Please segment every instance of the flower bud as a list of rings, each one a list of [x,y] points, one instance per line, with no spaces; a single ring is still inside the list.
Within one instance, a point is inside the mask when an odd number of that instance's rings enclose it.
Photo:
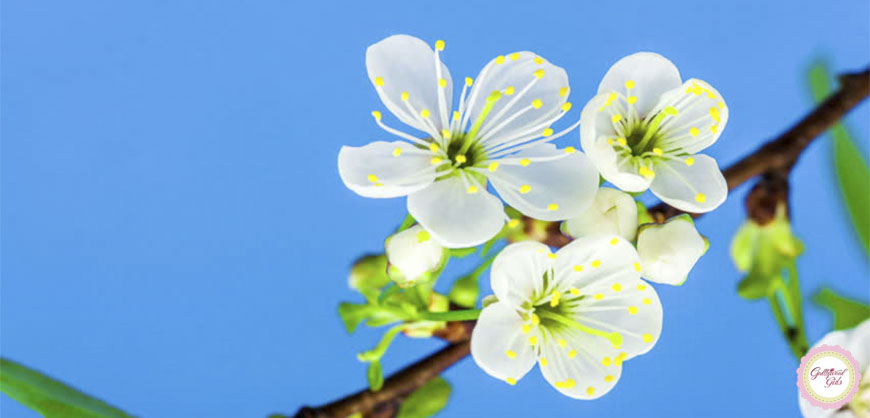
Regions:
[[[695,229],[694,223],[688,215],[682,215],[668,220],[665,224],[657,225],[650,225],[642,228],[638,234],[637,249],[641,260],[642,270],[642,276],[649,281],[666,284],[677,285],[683,284],[694,265],[707,249],[707,244],[704,238]]]
[[[427,279],[429,274],[439,269],[445,261],[447,253],[444,248],[432,239],[428,232],[419,224],[388,237],[385,244],[386,254],[390,267],[388,273],[391,279],[401,286],[413,285],[418,281]]]
[[[563,225],[567,234],[574,237],[600,235],[610,235],[615,234],[632,241],[636,238],[638,223],[638,208],[634,200],[629,194],[607,187],[600,187],[591,206],[583,213],[573,218],[566,220]]]

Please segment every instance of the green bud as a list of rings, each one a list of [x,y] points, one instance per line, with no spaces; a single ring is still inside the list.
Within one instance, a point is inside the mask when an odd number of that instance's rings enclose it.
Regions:
[[[411,393],[405,401],[401,403],[397,418],[427,418],[435,415],[446,406],[451,392],[451,387],[442,377],[436,377],[415,391]]]
[[[374,392],[378,391],[382,388],[384,381],[382,372],[382,368],[379,360],[375,360],[370,363],[368,369],[367,373],[367,377],[369,384],[370,390]]]
[[[389,278],[386,273],[387,269],[387,260],[385,254],[379,254],[375,255],[367,255],[360,258],[353,264],[349,278],[349,286],[353,289],[360,291],[370,289],[378,289],[389,283]]]
[[[467,308],[473,308],[475,305],[479,294],[478,275],[473,274],[457,279],[449,293],[449,300],[458,305]]]

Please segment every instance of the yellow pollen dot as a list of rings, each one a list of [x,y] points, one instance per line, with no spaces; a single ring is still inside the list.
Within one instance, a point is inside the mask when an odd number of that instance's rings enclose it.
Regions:
[[[498,55],[495,60],[496,64],[503,64],[505,61],[505,57],[502,55]]]
[[[675,107],[671,106],[667,106],[663,111],[666,115],[675,116],[678,114],[678,110]]]
[[[564,348],[566,346],[567,342],[563,339],[558,339],[557,342],[561,348]]]
[[[618,98],[618,94],[614,92],[611,92],[608,96],[607,102],[609,104]]]
[[[619,241],[617,237],[616,239],[615,237],[611,239],[609,243],[612,245],[617,245]]]
[[[420,111],[420,116],[425,119],[429,117],[430,116],[430,112],[428,109],[424,109]]]
[[[605,382],[611,382],[616,378],[612,375],[608,375],[604,377]]]
[[[663,155],[663,150],[659,148],[655,147],[657,148],[653,148],[653,153],[660,156]]]
[[[564,102],[566,103],[562,104],[561,109],[563,112],[568,112],[572,107],[572,103],[570,102]]]
[[[461,116],[459,112],[457,111],[453,111],[453,120],[459,120],[460,116]]]
[[[572,288],[568,291],[574,296],[578,296],[582,293],[578,290],[580,289]]]
[[[633,89],[635,86],[635,82],[632,80],[627,80],[625,83],[625,87],[628,89]]]
[[[445,47],[445,42],[442,40],[438,40],[435,42],[435,46],[436,50],[441,51],[443,51]]]
[[[693,157],[688,157],[687,159],[686,157],[685,164],[688,166],[692,166],[695,162],[695,161]]]
[[[626,138],[622,137],[618,138],[617,137],[617,142],[621,145],[623,146],[627,146],[627,142]]]
[[[540,319],[538,315],[533,313],[532,316],[531,321],[534,326],[536,326],[540,324]]]
[[[612,361],[610,357],[604,357],[602,360],[602,365],[606,366],[610,366],[612,363]]]
[[[725,107],[725,105],[724,101],[719,101],[717,104],[717,105],[720,109],[724,109]]]
[[[430,161],[432,165],[436,165],[441,163],[442,161],[442,159],[438,157],[433,157]]]
[[[643,304],[647,305],[651,304],[651,299],[647,298],[644,298],[642,301]]]
[[[553,133],[553,129],[549,128],[543,129],[542,136],[547,137],[551,136]]]
[[[573,267],[574,271],[578,272],[582,272],[584,269],[585,268],[581,265],[576,265]]]
[[[507,357],[511,358],[512,359],[516,358],[517,355],[516,352],[515,352],[511,350],[507,350],[506,353]]]
[[[564,152],[568,154],[572,154],[576,152],[576,148],[572,146],[571,146],[564,148]]]
[[[379,86],[383,86],[384,85],[384,81],[383,77],[375,77],[374,81],[375,85]]]
[[[613,145],[613,140],[612,138],[609,138],[607,139],[608,145]]]
[[[554,253],[549,253],[547,254],[548,258],[552,259],[556,259],[557,257],[558,256]],[[553,291],[556,293],[559,293],[557,292]]]
[[[381,120],[382,116],[381,112],[377,111],[372,111],[371,113],[374,118],[379,121]]]
[[[525,167],[529,165],[531,161],[527,158],[524,158],[520,160],[520,165]]]
[[[695,197],[695,200],[700,203],[704,203],[706,200],[706,195],[702,193],[698,193]]]
[[[467,162],[467,159],[465,155],[464,154],[460,154],[455,157],[455,160],[460,163],[464,163]]]
[[[540,362],[541,366],[547,366],[548,362],[545,356],[540,359]]]
[[[627,354],[625,352],[621,352],[614,360],[614,364],[618,366],[622,364],[623,361],[627,358]]]
[[[637,286],[637,290],[640,291],[644,291],[646,289],[646,285],[644,284],[640,284]],[[640,267],[639,264],[636,263],[636,268],[638,268]]]
[[[593,395],[595,390],[593,386],[592,388],[591,386],[586,389],[586,393],[590,396],[592,396]]]
[[[535,336],[530,336],[528,340],[529,344],[534,345],[538,344],[537,343],[537,337]]]
[[[637,97],[635,96],[630,96],[627,98],[627,102],[630,104],[633,104],[637,102]]]
[[[445,88],[447,85],[447,80],[442,78],[438,81],[440,87]]]
[[[568,378],[563,383],[563,387],[567,389],[568,389],[572,388],[576,386],[576,382],[574,379]]]
[[[621,285],[618,283],[616,283],[611,286],[613,291],[618,292],[620,292],[622,289]]]
[[[718,125],[713,125],[710,127],[710,131],[715,134],[718,130]]]
[[[429,144],[429,147],[432,152],[438,152],[439,150],[439,145],[433,142]]]
[[[561,293],[557,291],[553,291],[552,297],[550,301],[550,305],[551,307],[555,307],[559,305],[561,296]]]
[[[533,61],[534,61],[534,63],[539,65],[544,63],[544,59],[543,58],[538,56],[539,57],[535,57]]]
[[[594,299],[599,300],[603,299],[604,297],[604,295],[600,293],[594,295]]]
[[[712,107],[709,109],[709,113],[711,117],[715,122],[719,123],[720,121],[719,109],[716,107]]]
[[[593,268],[597,268],[601,266],[602,262],[599,260],[594,260],[590,263]]]
[[[545,71],[543,69],[539,69],[535,71],[534,71],[533,75],[537,78],[540,79],[545,75]]]
[[[633,265],[635,271],[640,272],[641,270],[641,266],[639,262],[635,262]],[[644,285],[639,285],[638,288],[640,288],[637,290],[644,290],[639,287]]]
[[[631,306],[628,308],[628,312],[632,315],[634,315],[638,313],[638,308],[635,306]]]
[[[514,228],[518,226],[520,223],[521,222],[517,219],[511,219],[508,223],[508,227],[510,228]]]
[[[416,236],[418,243],[422,243],[428,241],[431,237],[430,233],[429,232],[425,230],[420,230],[422,231],[418,232]]]
[[[568,356],[569,359],[573,359],[577,355],[577,351],[573,349],[569,351]]]
[[[511,385],[515,385],[517,382],[515,378],[508,378],[507,377],[506,382]]]
[[[543,103],[542,102],[540,99],[534,99],[531,104],[533,108],[537,109],[541,108]]]
[[[696,137],[699,135],[700,131],[697,127],[694,127],[690,128],[689,132],[692,137]]]
[[[379,180],[377,176],[373,174],[369,174],[367,177],[367,178],[370,182],[375,183],[379,181]]]
[[[654,171],[645,166],[641,166],[638,170],[638,173],[643,176],[650,178],[654,177],[655,175]]]
[[[511,53],[509,56],[510,59],[515,61],[519,59],[520,57],[520,53],[518,52],[513,52],[515,53]]]
[[[643,334],[642,338],[645,343],[649,343],[653,341],[653,336],[650,334]]]
[[[522,332],[526,334],[528,334],[531,330],[531,326],[527,324],[524,324],[522,327]]]
[[[488,169],[491,172],[495,172],[497,169],[499,165],[499,163],[497,162],[493,162],[489,164]]]
[[[394,149],[392,154],[396,157],[400,156],[402,152],[402,149],[399,147],[398,147]]]
[[[466,86],[471,87],[473,83],[474,80],[471,78],[466,76],[465,81]]]
[[[505,90],[505,94],[509,96],[514,94],[515,92],[515,88],[512,86],[508,86]]]
[[[559,209],[559,205],[555,203],[552,203],[547,206],[547,210],[550,211],[555,211]]]
[[[477,187],[473,185],[467,189],[467,193],[469,194],[473,194],[478,192],[479,191]]]
[[[562,87],[561,89],[560,87],[559,93],[560,97],[566,97],[569,92],[569,88],[567,87]]]
[[[446,129],[443,129],[441,133],[443,138],[446,139],[450,139],[452,136],[450,131]]]
[[[614,114],[611,118],[611,119],[613,123],[617,123],[617,122],[621,121],[622,117],[622,115],[620,114]]]
[[[401,92],[401,100],[405,101],[409,100],[409,96],[408,92]]]

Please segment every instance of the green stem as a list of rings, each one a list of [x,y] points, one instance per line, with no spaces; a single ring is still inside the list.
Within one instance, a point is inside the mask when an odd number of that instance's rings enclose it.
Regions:
[[[424,320],[437,321],[460,321],[475,320],[479,317],[481,310],[479,309],[471,309],[467,310],[458,310],[443,312],[420,312],[420,318]]]
[[[381,340],[375,348],[369,351],[358,354],[358,358],[362,361],[371,362],[378,360],[383,357],[383,356],[397,334],[405,328],[405,324],[400,324],[389,329],[384,335]]]

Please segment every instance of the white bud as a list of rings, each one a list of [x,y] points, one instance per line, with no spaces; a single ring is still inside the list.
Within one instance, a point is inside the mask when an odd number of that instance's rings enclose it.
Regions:
[[[391,267],[399,270],[404,278],[404,283],[398,283],[401,285],[413,283],[427,274],[438,269],[442,264],[446,250],[431,238],[429,232],[419,225],[415,225],[388,238],[385,243],[386,255]]]
[[[642,263],[642,276],[649,281],[673,285],[681,285],[686,279],[690,271],[701,256],[705,253],[707,245],[705,240],[697,231],[691,218],[686,215],[668,220],[665,224],[647,226],[640,230],[637,242],[637,249]]]
[[[583,213],[576,217],[564,221],[565,232],[574,237],[601,235],[618,235],[630,241],[634,241],[637,231],[638,223],[637,206],[631,195],[618,190],[606,187],[600,187],[591,206]]]

